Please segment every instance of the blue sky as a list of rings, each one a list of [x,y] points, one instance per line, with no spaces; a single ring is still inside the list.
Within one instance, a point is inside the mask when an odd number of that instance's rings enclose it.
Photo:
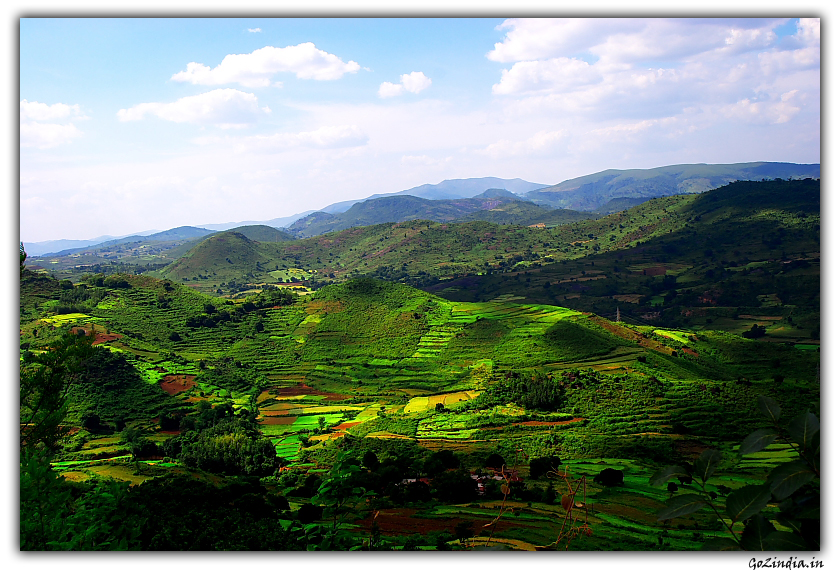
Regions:
[[[350,199],[456,178],[495,176],[549,184],[610,168],[645,168],[682,163],[728,163],[753,161],[820,162],[820,22],[785,18],[744,19],[529,19],[479,18],[466,19],[130,18],[25,18],[20,21],[20,238],[25,242],[127,234],[145,230],[280,217]]]

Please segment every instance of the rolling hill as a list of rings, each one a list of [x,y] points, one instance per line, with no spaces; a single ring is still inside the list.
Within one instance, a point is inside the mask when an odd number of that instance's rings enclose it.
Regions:
[[[191,249],[179,259],[162,270],[161,274],[167,278],[188,280],[207,279],[209,275],[224,280],[238,277],[244,278],[263,271],[262,265],[269,262],[270,258],[264,254],[260,247],[260,242],[248,238],[242,233],[231,230],[207,238]]]
[[[290,241],[296,239],[292,235],[277,228],[266,225],[249,225],[236,227],[227,231],[238,233],[253,241],[260,242],[277,242]]]
[[[631,209],[597,219],[579,221],[556,227],[534,228],[493,224],[485,222],[441,223],[415,221],[359,227],[290,242],[260,244],[243,240],[232,242],[213,255],[234,263],[207,261],[206,254],[184,257],[161,274],[195,283],[200,290],[235,294],[247,284],[304,281],[312,287],[365,275],[422,286],[453,300],[487,301],[502,295],[515,295],[532,302],[564,305],[605,315],[620,308],[625,317],[671,325],[688,324],[704,327],[707,319],[738,333],[761,320],[731,319],[732,314],[764,315],[774,322],[783,317],[790,327],[774,326],[780,340],[809,341],[819,318],[819,181],[739,182],[705,193],[653,199]]]
[[[716,517],[704,513],[683,517],[668,530],[667,543],[656,543],[662,525],[655,516],[674,492],[648,481],[663,464],[693,462],[702,449],[719,448],[730,453],[709,482],[722,492],[751,484],[794,454],[780,446],[768,448],[754,461],[734,458],[738,440],[767,422],[754,408],[758,396],[773,397],[784,417],[819,408],[818,353],[715,331],[676,330],[614,322],[562,306],[524,303],[508,298],[478,303],[451,301],[401,284],[363,278],[328,286],[303,299],[269,289],[238,302],[208,297],[178,283],[127,274],[110,286],[90,281],[72,291],[102,297],[84,313],[56,314],[51,311],[63,288],[38,287],[51,301],[25,300],[37,311],[21,324],[21,349],[26,358],[46,348],[64,330],[85,331],[95,338],[94,357],[85,361],[86,375],[69,393],[67,422],[75,431],[59,450],[52,467],[86,499],[97,486],[72,484],[109,477],[134,483],[119,504],[147,530],[146,541],[160,547],[160,522],[143,523],[149,511],[173,496],[181,500],[171,516],[192,515],[201,496],[231,498],[230,489],[240,488],[245,497],[220,504],[225,511],[266,513],[281,519],[271,529],[300,518],[337,461],[349,456],[359,475],[352,485],[376,492],[383,544],[405,546],[407,524],[424,525],[419,539],[434,544],[437,534],[452,531],[452,519],[470,521],[488,542],[501,503],[510,511],[493,537],[534,548],[552,544],[562,530],[561,501],[552,484],[565,493],[570,480],[557,481],[538,471],[538,461],[554,458],[572,482],[588,480],[585,498],[593,530],[572,541],[572,549],[697,549],[706,539],[727,533]],[[195,446],[211,437],[204,453],[240,454],[246,443],[243,432],[261,440],[274,459],[266,479],[236,477],[224,461],[189,462]],[[495,455],[507,462],[512,483],[506,491],[491,479],[480,496],[470,475],[488,472],[488,458]],[[361,501],[339,530],[359,542],[375,514]],[[120,425],[139,430],[151,444],[134,462]],[[621,471],[624,485],[610,486],[597,477],[607,466]],[[430,480],[426,494],[416,495],[399,482],[405,478]],[[155,498],[150,507],[138,508],[135,502],[148,488]],[[470,485],[448,485],[458,476]],[[223,239],[247,240],[232,233]],[[231,528],[241,528],[241,513]],[[276,465],[292,467],[277,474]]]

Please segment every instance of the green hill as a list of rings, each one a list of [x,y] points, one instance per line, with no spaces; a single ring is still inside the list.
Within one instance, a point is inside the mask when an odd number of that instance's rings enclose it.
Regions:
[[[280,230],[276,228],[264,225],[251,225],[249,226],[240,226],[226,231],[226,233],[231,232],[238,233],[253,241],[260,242],[278,242],[295,240],[295,238],[287,232]]]
[[[504,294],[520,295],[530,302],[554,303],[614,317],[617,309],[631,322],[719,329],[742,333],[757,325],[767,330],[767,339],[779,342],[810,342],[819,337],[820,287],[820,182],[812,181],[737,182],[703,194],[652,199],[633,209],[592,221],[593,236],[575,248],[588,247],[588,255],[551,264],[532,265],[515,272],[474,277],[439,284],[428,289],[449,298],[467,301],[488,300]]]
[[[760,392],[779,397],[798,389],[811,398],[819,354],[782,345],[775,346],[723,333],[697,333],[610,322],[593,315],[553,305],[498,300],[475,303],[450,301],[398,283],[363,278],[325,287],[306,300],[268,289],[241,302],[213,300],[182,285],[145,277],[128,276],[114,287],[87,285],[104,292],[103,300],[85,314],[70,315],[65,325],[107,331],[104,347],[118,355],[95,366],[101,381],[84,384],[74,395],[74,418],[93,411],[109,422],[119,414],[119,397],[129,398],[124,410],[132,417],[143,418],[183,405],[188,397],[202,397],[243,407],[251,405],[247,396],[270,388],[304,386],[326,393],[403,405],[416,396],[484,389],[503,378],[526,372],[562,374],[587,367],[607,374],[598,382],[566,388],[570,395],[555,413],[583,413],[598,429],[581,433],[636,433],[650,430],[639,425],[609,422],[609,418],[631,417],[671,434],[675,421],[709,437],[726,437],[754,426],[754,416],[743,413]],[[725,387],[738,376],[752,380],[754,387],[716,396],[691,391],[691,398],[716,402],[731,425],[725,428],[711,415],[707,421],[682,417],[684,407],[692,405],[686,393],[672,391],[702,383]],[[40,316],[23,324],[21,339],[31,351],[47,345],[59,330],[51,330],[49,304],[42,303]],[[665,408],[656,399],[629,401],[619,386],[604,385],[607,378],[624,378],[623,383],[649,382],[652,375],[662,384],[655,391],[672,402]],[[197,387],[169,401],[147,387],[179,373],[196,375]],[[807,397],[785,403],[789,408],[807,404]],[[542,442],[518,439],[536,451]],[[116,386],[110,394],[100,388],[102,381]],[[331,400],[317,399],[309,406],[327,406]],[[226,369],[235,381],[211,372]],[[424,410],[419,400],[405,410]],[[773,382],[772,375],[783,374],[786,382]],[[654,406],[658,420],[646,417]],[[655,437],[642,446],[659,445]],[[473,423],[481,426],[480,412]],[[596,393],[599,405],[591,406]]]
[[[270,261],[260,250],[259,243],[248,238],[244,235],[235,231],[229,231],[211,236],[192,248],[182,257],[160,272],[164,277],[175,279],[206,279],[211,276],[224,280],[234,277],[240,277],[262,271],[262,264]]]
[[[479,220],[499,224],[519,225],[526,226],[538,224],[544,224],[551,227],[571,223],[582,220],[593,219],[598,216],[587,212],[581,212],[565,209],[550,209],[527,201],[519,200],[501,204],[493,208],[474,212],[457,219],[458,222],[475,221]]]
[[[794,227],[801,221],[812,228],[819,222],[814,209],[819,207],[818,181],[784,181],[780,182],[738,183],[705,193],[654,199],[628,210],[597,219],[583,220],[554,227],[538,228],[492,224],[485,222],[443,223],[416,221],[359,227],[291,242],[267,243],[239,241],[228,245],[248,250],[236,255],[221,250],[213,256],[201,255],[192,261],[180,261],[162,274],[186,281],[198,281],[197,285],[209,293],[221,288],[226,294],[241,291],[244,283],[304,281],[313,286],[365,275],[422,286],[436,286],[436,290],[473,290],[478,282],[495,284],[479,295],[493,294],[500,279],[506,283],[503,291],[518,294],[515,289],[525,284],[501,275],[534,270],[563,273],[561,269],[539,269],[549,264],[614,253],[613,260],[623,251],[652,252],[651,240],[658,240],[660,255],[642,255],[639,263],[656,265],[656,259],[666,259],[678,250],[693,254],[691,263],[703,268],[697,286],[714,279],[704,277],[711,267],[700,258],[706,249],[691,248],[689,244],[703,241],[722,253],[729,263],[738,263],[746,254],[734,244],[754,242],[756,259],[771,259],[773,251],[767,245],[780,239],[797,241],[796,233],[781,238],[776,230],[780,220]],[[630,285],[609,280],[619,295],[637,294]],[[533,276],[525,294],[531,299],[536,293],[533,285],[544,282]],[[217,259],[231,259],[221,271]],[[203,267],[204,260],[215,264],[210,272]],[[796,193],[803,192],[801,205],[795,201]],[[819,247],[810,245],[804,248],[815,252]],[[718,244],[733,244],[728,251]]]

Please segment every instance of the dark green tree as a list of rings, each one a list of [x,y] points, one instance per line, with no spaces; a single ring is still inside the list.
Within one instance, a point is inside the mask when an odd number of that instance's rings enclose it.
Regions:
[[[84,370],[85,363],[95,355],[98,350],[92,346],[92,337],[78,335],[67,333],[45,351],[39,354],[25,352],[20,362],[20,448],[40,448],[50,453],[56,449],[60,440],[66,436],[68,429],[64,422],[67,410],[68,390]]]
[[[366,500],[375,495],[363,487],[364,473],[361,466],[345,453],[339,456],[314,495],[310,500],[313,505],[324,506],[324,516],[332,519],[332,536],[335,537],[340,524],[350,513],[363,511]]]

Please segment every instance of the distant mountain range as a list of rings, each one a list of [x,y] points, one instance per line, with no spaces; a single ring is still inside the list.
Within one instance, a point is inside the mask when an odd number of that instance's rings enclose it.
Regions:
[[[698,268],[682,286],[697,287],[697,291],[683,301],[689,306],[720,276],[728,276],[726,268],[733,260],[745,266],[753,259],[785,260],[786,254],[818,251],[819,181],[786,181],[776,182],[740,182],[708,192],[663,197],[608,216],[550,227],[529,229],[518,225],[500,225],[482,221],[451,223],[417,220],[355,227],[306,238],[276,243],[259,242],[233,230],[208,237],[158,273],[163,277],[189,283],[203,291],[234,294],[250,283],[286,283],[292,276],[322,283],[365,275],[427,287],[444,296],[457,293],[461,301],[479,294],[476,283],[487,282],[480,290],[484,302],[504,293],[522,295],[524,290],[536,302],[553,303],[554,287],[565,288],[565,296],[584,294],[614,308],[614,295],[632,275],[639,288],[648,287],[647,269],[660,276],[673,267]],[[582,266],[561,280],[566,261],[608,253],[615,254],[597,270]],[[740,290],[726,292],[730,297],[754,299],[763,289],[747,294]],[[765,273],[772,291],[772,275],[758,269],[748,275],[748,280]],[[636,260],[630,265],[620,257],[632,249]],[[601,288],[601,280],[615,285],[612,291]],[[782,297],[796,292],[785,288]],[[655,253],[644,253],[656,243]],[[390,197],[380,202],[407,197]],[[521,200],[510,204],[529,204]]]
[[[594,216],[562,209],[562,216],[552,215],[556,210],[539,206],[503,189],[490,189],[472,198],[430,200],[409,195],[390,196],[368,200],[354,204],[345,212],[335,214],[319,211],[297,221],[288,228],[289,232],[300,238],[313,236],[354,227],[421,219],[439,222],[462,221],[488,221],[496,223],[514,223],[520,225],[529,225],[533,223],[566,223]]]
[[[414,219],[427,219],[440,222],[457,220],[466,221],[481,220],[499,223],[556,225],[598,215],[605,215],[623,210],[655,197],[704,192],[738,180],[793,179],[820,178],[820,165],[769,162],[734,164],[696,164],[668,166],[650,169],[610,170],[568,180],[552,186],[515,179],[502,179],[493,177],[447,180],[437,184],[427,184],[390,194],[376,194],[363,199],[338,202],[321,209],[263,221],[234,222],[177,228],[163,232],[148,231],[121,238],[102,236],[93,240],[57,240],[24,244],[30,256],[43,256],[57,252],[67,254],[80,248],[144,241],[168,241],[193,238],[219,231],[250,226],[286,227],[296,237],[306,237],[357,226]]]
[[[449,200],[475,197],[489,189],[501,189],[516,194],[521,194],[549,186],[545,184],[538,184],[518,179],[502,179],[493,177],[445,180],[437,184],[425,184],[395,193],[375,194],[363,199],[339,202],[328,206],[319,211],[335,214],[347,211],[355,204],[369,200],[394,196],[412,196],[429,200]]]
[[[49,249],[49,246],[43,246],[43,244],[59,242],[44,242],[24,245],[28,255],[37,256],[53,255],[58,256],[69,255],[91,249],[97,249],[110,248],[124,244],[130,244],[148,242],[169,242],[189,240],[206,236],[215,232],[211,230],[189,226],[183,226],[160,232],[150,233],[144,232],[120,238],[101,241],[57,251],[53,250],[38,254],[33,252],[38,250]],[[84,241],[76,242],[72,240],[57,240],[68,243],[85,243]]]
[[[28,256],[39,256],[49,253],[53,253],[94,246],[103,243],[120,239],[127,236],[116,236],[104,235],[88,240],[75,240],[67,239],[51,240],[40,242],[27,242],[25,245]],[[156,233],[160,230],[151,230],[144,232],[132,235],[141,236]]]

